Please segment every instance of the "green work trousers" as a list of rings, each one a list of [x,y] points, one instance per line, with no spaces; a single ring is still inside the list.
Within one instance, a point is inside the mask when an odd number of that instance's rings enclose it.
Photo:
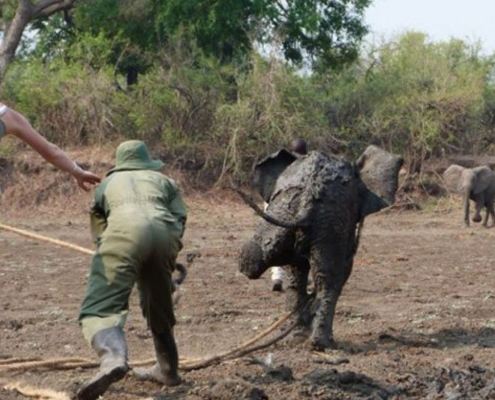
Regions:
[[[172,298],[173,286],[171,275],[175,265],[177,255],[181,247],[180,234],[174,224],[146,218],[133,218],[125,218],[125,222],[113,228],[111,223],[101,236],[96,253],[93,257],[86,294],[82,305],[79,318],[85,339],[90,343],[94,335],[100,330],[115,326],[124,326],[129,306],[129,299],[133,286],[137,283],[142,311],[150,329],[155,335],[171,331],[175,323]]]

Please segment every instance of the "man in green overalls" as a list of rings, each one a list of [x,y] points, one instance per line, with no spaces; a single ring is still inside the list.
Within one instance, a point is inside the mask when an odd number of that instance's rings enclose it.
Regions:
[[[138,371],[138,377],[155,380],[170,386],[179,384],[177,349],[173,333],[175,321],[172,298],[173,284],[171,278],[177,255],[182,246],[181,241],[185,226],[186,216],[185,206],[175,182],[157,171],[164,165],[161,161],[151,160],[146,145],[141,141],[134,140],[121,143],[116,152],[116,166],[109,171],[95,193],[95,201],[91,211],[91,229],[98,248],[93,257],[87,291],[81,309],[79,318],[84,336],[101,359],[99,373],[79,389],[76,397],[80,400],[97,399],[114,382],[123,378],[128,371],[127,350],[123,329],[127,314],[129,297],[134,284],[138,286],[142,311],[152,332],[157,360],[156,365],[147,371]]]

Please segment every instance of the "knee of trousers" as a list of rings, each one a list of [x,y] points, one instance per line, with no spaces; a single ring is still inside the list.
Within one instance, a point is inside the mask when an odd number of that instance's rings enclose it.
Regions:
[[[93,258],[90,275],[88,281],[85,297],[82,303],[79,317],[85,338],[90,342],[95,333],[99,330],[119,325],[123,326],[128,310],[129,297],[135,280],[135,269],[131,266],[121,262],[115,257],[107,257],[101,254],[96,254]]]
[[[95,334],[102,330],[114,327],[119,327],[123,328],[125,324],[127,317],[128,311],[123,311],[120,313],[104,317],[90,316],[82,318],[80,321],[82,332],[85,339],[90,345]]]
[[[89,316],[105,317],[109,315],[118,314],[128,308],[128,301],[133,287],[136,280],[136,270],[134,266],[128,264],[115,256],[108,256],[100,254],[96,254],[93,258],[85,296],[81,308],[79,320]]]

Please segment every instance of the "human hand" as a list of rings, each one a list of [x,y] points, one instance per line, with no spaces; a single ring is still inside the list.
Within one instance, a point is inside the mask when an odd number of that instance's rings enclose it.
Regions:
[[[91,185],[94,185],[100,182],[101,180],[98,176],[89,171],[84,170],[81,168],[76,164],[77,168],[74,170],[73,175],[77,181],[79,187],[86,191],[90,191]]]

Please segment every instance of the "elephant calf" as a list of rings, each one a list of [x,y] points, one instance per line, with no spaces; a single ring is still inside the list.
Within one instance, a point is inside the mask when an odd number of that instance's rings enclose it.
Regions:
[[[444,172],[443,177],[447,187],[450,191],[459,193],[463,196],[464,204],[464,222],[466,226],[470,226],[469,209],[469,200],[475,201],[475,214],[473,218],[474,223],[482,221],[481,214],[481,209],[485,207],[486,213],[483,222],[483,226],[487,227],[490,214],[495,225],[494,199],[495,201],[495,173],[487,166],[481,166],[473,168],[465,168],[459,165],[453,164]]]
[[[353,259],[358,246],[360,228],[366,216],[388,206],[393,200],[397,186],[398,173],[403,160],[372,145],[359,159],[357,165],[319,152],[313,152],[297,159],[284,150],[272,155],[257,165],[255,172],[255,183],[262,197],[270,203],[266,211],[256,210],[265,220],[260,222],[253,237],[242,248],[239,260],[240,271],[251,279],[257,279],[271,266],[287,266],[290,282],[287,291],[289,308],[297,310],[300,324],[307,327],[311,322],[311,316],[303,306],[308,303],[307,284],[310,268],[314,279],[316,299],[313,305],[315,312],[311,335],[311,343],[314,348],[322,349],[333,346],[332,326],[336,305],[342,289],[352,270]]]

